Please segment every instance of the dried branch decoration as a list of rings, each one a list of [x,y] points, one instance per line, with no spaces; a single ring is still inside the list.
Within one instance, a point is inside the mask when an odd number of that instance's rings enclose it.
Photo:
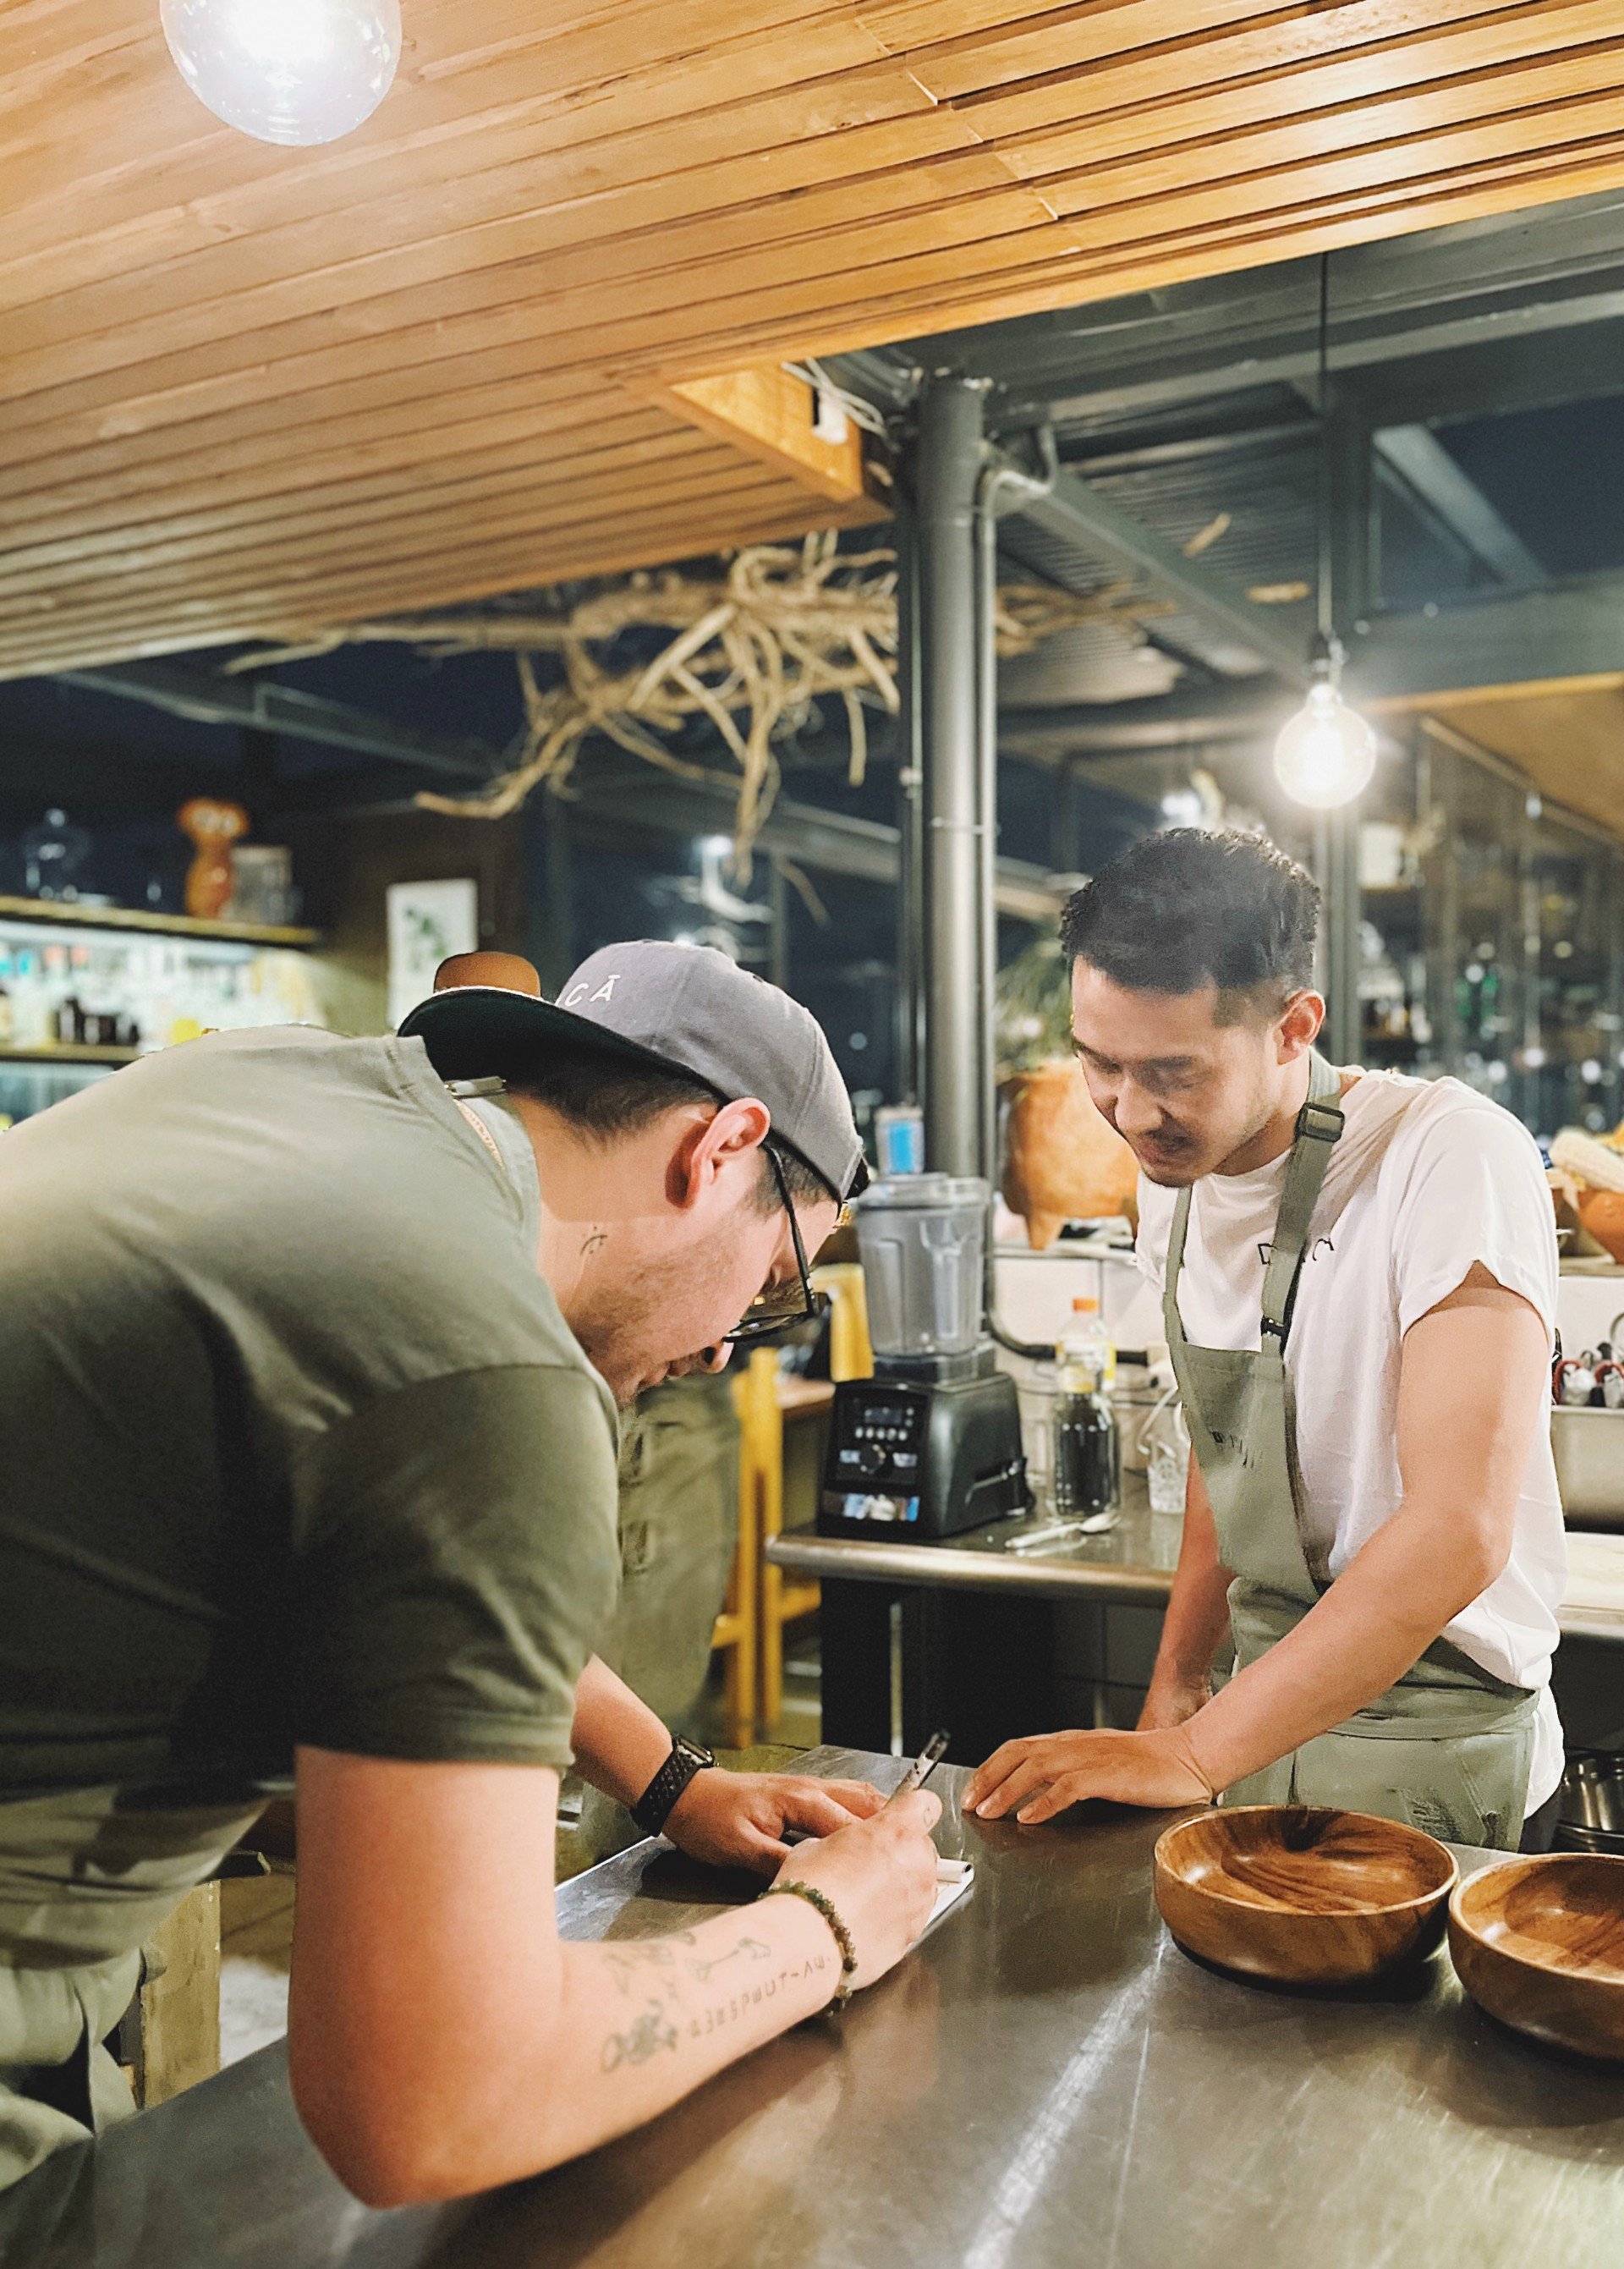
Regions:
[[[402,641],[440,657],[495,649],[516,654],[527,726],[518,763],[469,798],[418,794],[419,807],[441,812],[496,819],[514,811],[538,787],[565,794],[585,740],[598,732],[646,762],[688,779],[716,780],[718,769],[683,758],[662,742],[703,713],[734,759],[738,857],[745,864],[779,786],[774,741],[807,723],[820,698],[838,697],[849,723],[852,783],[863,780],[868,747],[864,705],[898,711],[897,561],[890,550],[842,554],[833,532],[808,536],[800,547],[755,545],[736,553],[721,577],[700,579],[671,571],[639,574],[583,600],[566,615],[475,614],[362,623],[289,640],[230,667],[257,667],[328,653],[345,644]],[[1060,630],[1102,618],[1133,623],[1166,610],[1123,581],[1081,595],[1036,585],[1001,588],[994,632],[1000,655],[1022,653]],[[668,629],[675,635],[646,665],[617,672],[594,654],[631,628]],[[563,681],[543,686],[535,660],[544,652],[562,658]]]

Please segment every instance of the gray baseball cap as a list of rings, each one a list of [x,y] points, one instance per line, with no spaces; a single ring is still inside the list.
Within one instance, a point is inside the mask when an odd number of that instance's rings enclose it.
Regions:
[[[554,1004],[507,985],[452,981],[410,1011],[399,1026],[400,1037],[421,1038],[438,1075],[447,1082],[521,1076],[560,1042],[600,1050],[607,1059],[641,1064],[697,1079],[726,1101],[752,1097],[767,1105],[775,1139],[805,1160],[842,1204],[869,1179],[851,1105],[825,1035],[811,1013],[780,989],[742,969],[716,949],[639,940],[604,948],[579,966]]]

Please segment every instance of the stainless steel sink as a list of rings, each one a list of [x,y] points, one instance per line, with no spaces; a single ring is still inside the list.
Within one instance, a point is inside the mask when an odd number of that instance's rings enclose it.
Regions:
[[[1624,1532],[1624,1410],[1552,1408],[1552,1438],[1561,1495],[1568,1526],[1575,1529]]]

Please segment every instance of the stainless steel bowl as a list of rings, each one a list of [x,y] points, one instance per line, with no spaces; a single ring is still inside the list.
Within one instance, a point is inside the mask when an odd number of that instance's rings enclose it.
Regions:
[[[1624,1753],[1583,1751],[1570,1755],[1563,1783],[1557,1841],[1563,1849],[1624,1855]]]
[[[1553,1446],[1560,1491],[1567,1523],[1571,1528],[1607,1531],[1624,1530],[1624,1411],[1553,1407],[1551,1416]]]

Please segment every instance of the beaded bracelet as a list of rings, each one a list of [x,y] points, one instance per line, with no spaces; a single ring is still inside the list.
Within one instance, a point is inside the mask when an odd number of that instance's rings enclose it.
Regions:
[[[813,1907],[828,1925],[838,1946],[841,1956],[842,1972],[840,1982],[825,2009],[831,2009],[845,2004],[852,1996],[852,1980],[859,1963],[852,1934],[832,1903],[822,1890],[800,1881],[775,1883],[763,1896],[779,1895],[797,1896]]]

